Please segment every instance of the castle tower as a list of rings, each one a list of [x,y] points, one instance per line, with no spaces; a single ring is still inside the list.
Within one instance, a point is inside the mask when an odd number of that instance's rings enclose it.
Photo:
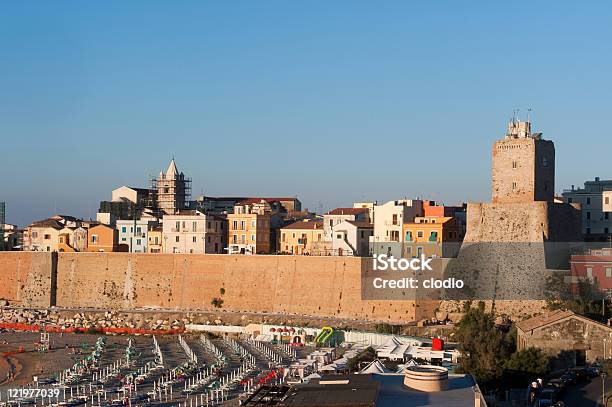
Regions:
[[[494,143],[492,154],[492,203],[525,203],[537,201],[554,202],[555,177],[555,149],[552,141],[542,139],[542,133],[531,133],[531,123],[527,121],[523,122],[513,119],[508,124],[506,136]]]
[[[161,171],[158,178],[152,180],[153,186],[156,192],[158,209],[168,214],[175,214],[180,210],[185,209],[190,195],[191,183],[191,179],[185,176],[182,172],[179,173],[174,159],[172,159],[166,172]]]

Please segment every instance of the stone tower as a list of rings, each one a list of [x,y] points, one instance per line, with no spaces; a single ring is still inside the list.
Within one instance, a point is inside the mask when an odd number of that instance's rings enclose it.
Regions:
[[[156,192],[158,209],[168,214],[175,214],[179,211],[185,209],[190,195],[191,183],[191,179],[185,176],[182,172],[180,174],[173,158],[166,172],[161,171],[158,178],[153,180],[153,185]]]
[[[537,201],[554,202],[555,177],[555,149],[552,141],[542,139],[542,133],[531,133],[531,123],[527,121],[523,122],[513,119],[508,124],[506,136],[502,139],[494,143],[492,154],[492,203],[525,203]]]

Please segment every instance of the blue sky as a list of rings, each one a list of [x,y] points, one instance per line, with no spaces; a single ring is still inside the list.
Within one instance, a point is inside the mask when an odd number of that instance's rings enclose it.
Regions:
[[[612,75],[612,2],[541,1],[494,2],[490,1],[331,1],[289,2],[285,1],[159,2],[149,1],[61,2],[4,2],[0,14],[0,153],[3,175],[0,179],[0,200],[6,200],[8,221],[22,225],[58,212],[93,218],[100,200],[109,199],[111,189],[123,185],[144,186],[149,175],[160,172],[175,155],[179,168],[194,179],[194,195],[298,195],[308,209],[320,210],[358,201],[420,196],[450,203],[490,199],[490,152],[493,141],[501,136],[513,109],[533,108],[534,127],[557,144],[557,191],[596,177],[612,178],[610,129]]]

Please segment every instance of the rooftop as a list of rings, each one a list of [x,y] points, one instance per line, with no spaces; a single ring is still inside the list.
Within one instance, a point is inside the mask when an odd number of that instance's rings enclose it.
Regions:
[[[310,220],[306,220],[304,221],[298,221],[283,227],[282,229],[290,229],[309,230],[322,229],[323,227],[323,223],[322,221]]]
[[[362,213],[366,213],[369,212],[368,208],[336,208],[325,214],[328,215],[354,215]]]

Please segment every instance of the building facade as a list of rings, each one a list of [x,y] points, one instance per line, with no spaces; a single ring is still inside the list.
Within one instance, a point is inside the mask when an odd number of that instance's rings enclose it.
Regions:
[[[602,249],[591,250],[586,254],[576,255],[572,255],[570,260],[571,274],[571,288],[573,292],[578,292],[578,287],[579,281],[590,281],[596,285],[599,290],[612,294],[612,248],[604,248]]]
[[[163,246],[163,226],[157,226],[152,228],[148,232],[148,238],[147,253],[164,253]]]
[[[584,188],[574,188],[574,186],[569,190],[565,190],[562,194],[564,202],[572,204],[580,204],[582,212],[582,231],[587,241],[612,241],[612,180],[601,180],[597,177],[594,181],[588,181],[584,183]]]
[[[88,239],[87,252],[114,252],[118,251],[118,234],[116,229],[111,226],[103,224],[99,224],[88,228]]]
[[[119,250],[134,253],[148,253],[148,234],[150,229],[158,225],[156,221],[142,220],[117,220],[115,226],[118,233],[118,245],[122,248]]]
[[[459,243],[463,240],[464,234],[464,229],[461,221],[453,217],[424,216],[426,217],[416,217],[413,222],[404,223],[403,228],[403,249],[405,258],[418,257],[422,255],[426,257],[455,257],[459,249]]]
[[[280,237],[279,248],[281,253],[297,255],[319,255],[314,250],[316,242],[322,242],[323,238],[323,222],[319,220],[314,220],[306,219],[304,220],[295,222],[289,225],[283,227],[280,231]]]
[[[88,232],[85,228],[81,227],[71,227],[67,226],[59,231],[58,252],[82,252],[86,251],[87,247],[88,239]]]
[[[271,228],[271,220],[273,212],[273,207],[270,202],[264,199],[250,199],[238,203],[234,208],[233,213],[227,215],[229,233],[228,252],[231,254],[271,254],[273,246],[272,243],[273,236]]]
[[[332,231],[332,251],[333,255],[344,256],[358,256],[365,257],[371,255],[369,245],[370,239],[373,235],[374,225],[368,221],[345,220],[333,226]]]
[[[403,229],[403,224],[411,222],[418,216],[423,216],[424,213],[422,200],[405,200],[390,201],[374,207],[374,234],[370,241],[373,253],[382,253],[386,254],[390,253],[396,257],[402,256],[401,248]]]
[[[40,221],[33,222],[25,229],[23,235],[23,246],[25,251],[46,251],[57,252],[59,249],[59,238],[60,232],[65,228],[75,229],[80,228],[83,221],[72,216],[62,215],[55,215],[51,217]]]
[[[554,202],[555,176],[555,150],[553,142],[542,139],[541,133],[531,133],[531,122],[518,121],[514,119],[508,123],[506,135],[504,139],[494,142],[492,154],[492,185],[493,189],[492,198],[492,203],[520,203],[538,201]]]
[[[208,215],[198,211],[192,210],[187,211],[180,211],[173,215],[165,215],[163,219],[162,246],[164,253],[179,253],[202,254],[208,253],[212,254],[216,253],[218,254],[223,253],[225,247],[226,241],[225,237],[227,229],[226,221],[223,217],[212,215]]]
[[[533,347],[540,349],[546,354],[556,359],[553,364],[559,367],[576,366],[583,366],[588,362],[593,362],[598,359],[612,357],[612,328],[568,310],[557,310],[549,313],[524,320],[517,323],[517,351]]]

